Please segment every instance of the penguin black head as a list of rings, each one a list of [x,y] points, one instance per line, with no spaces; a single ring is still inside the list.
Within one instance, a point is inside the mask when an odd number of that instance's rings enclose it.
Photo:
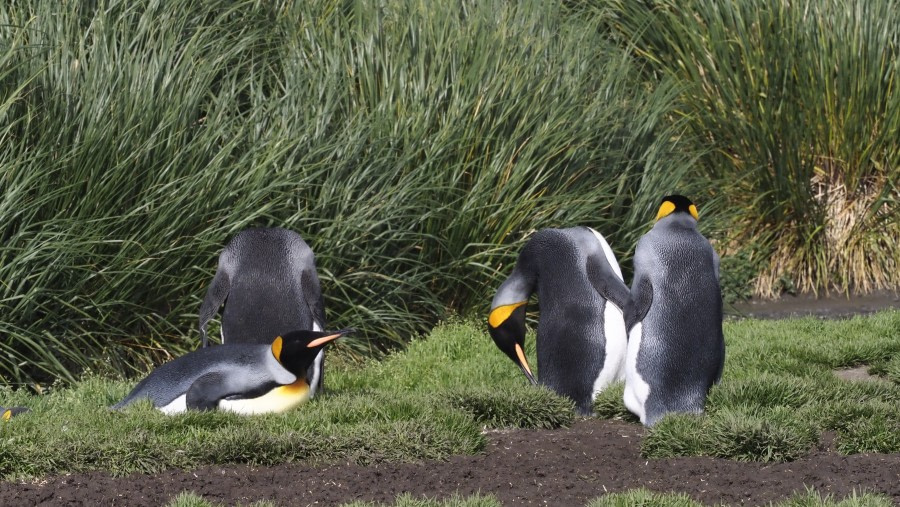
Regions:
[[[517,364],[532,384],[537,384],[528,364],[524,351],[525,327],[525,313],[527,300],[521,302],[499,306],[493,309],[489,315],[488,324],[489,333],[498,348]]]
[[[674,213],[682,212],[690,214],[695,220],[699,221],[699,216],[697,208],[691,200],[684,196],[680,195],[671,195],[663,198],[659,208],[656,220],[659,220]]]
[[[354,331],[353,329],[345,329],[337,331],[322,331],[300,330],[292,331],[276,338],[272,344],[272,351],[274,356],[287,370],[301,378],[305,378],[307,370],[314,361],[316,356],[323,347],[332,341]]]

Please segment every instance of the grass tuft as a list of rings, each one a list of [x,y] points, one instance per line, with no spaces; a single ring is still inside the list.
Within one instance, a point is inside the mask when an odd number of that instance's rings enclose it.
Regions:
[[[501,507],[501,503],[496,498],[491,495],[482,495],[478,494],[466,497],[456,494],[448,498],[442,500],[423,498],[418,498],[408,493],[405,493],[398,496],[393,504],[388,504],[365,502],[354,502],[341,505],[344,507]]]
[[[518,386],[514,388],[481,388],[470,390],[451,392],[448,397],[450,406],[463,410],[471,414],[477,422],[493,428],[537,428],[550,429],[569,426],[575,420],[574,402],[558,395],[544,387],[535,389],[530,386]]]

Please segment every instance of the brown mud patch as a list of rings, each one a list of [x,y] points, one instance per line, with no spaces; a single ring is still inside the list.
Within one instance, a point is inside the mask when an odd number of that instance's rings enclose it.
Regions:
[[[446,461],[405,464],[380,464],[366,467],[346,463],[315,467],[293,464],[270,467],[226,466],[205,467],[190,471],[172,470],[152,475],[137,474],[118,479],[102,472],[43,478],[37,483],[0,481],[0,496],[7,505],[104,505],[163,506],[181,491],[192,491],[210,501],[231,505],[267,500],[279,505],[336,505],[355,500],[391,502],[404,491],[417,497],[444,498],[452,495],[493,494],[505,505],[537,505],[582,506],[595,497],[641,487],[660,492],[682,492],[705,504],[768,504],[814,487],[819,494],[842,498],[861,490],[886,495],[900,505],[900,455],[864,454],[846,456],[835,453],[825,440],[805,458],[789,463],[748,463],[705,457],[646,459],[640,457],[640,445],[645,429],[636,423],[591,419],[577,421],[571,428],[554,430],[523,430],[489,433],[485,453],[474,456],[455,456]]]
[[[859,315],[866,315],[889,309],[900,309],[900,294],[888,291],[882,291],[869,294],[855,295],[834,294],[817,296],[809,294],[793,295],[785,295],[779,298],[771,300],[753,300],[725,306],[725,316],[744,318],[774,319],[813,316],[825,319],[833,319],[848,318]]]

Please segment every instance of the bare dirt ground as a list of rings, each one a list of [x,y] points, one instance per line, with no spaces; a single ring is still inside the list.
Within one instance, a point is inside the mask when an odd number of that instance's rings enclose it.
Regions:
[[[770,319],[809,316],[823,318],[847,318],[858,315],[864,315],[891,308],[900,309],[900,294],[893,292],[883,291],[870,294],[849,296],[839,294],[832,294],[828,297],[822,297],[818,298],[812,295],[786,295],[776,300],[765,300],[745,302],[732,305],[726,305],[725,312],[727,316],[736,317],[746,317]]]
[[[211,501],[233,506],[267,499],[279,505],[334,505],[355,500],[391,502],[402,492],[439,499],[450,495],[493,494],[505,505],[538,505],[579,506],[603,494],[642,487],[661,492],[680,491],[703,503],[760,505],[787,498],[810,487],[839,499],[861,490],[886,495],[900,506],[900,454],[865,454],[844,456],[832,451],[830,435],[823,436],[821,446],[799,461],[773,464],[747,463],[711,458],[641,459],[639,446],[645,430],[637,423],[585,419],[566,429],[491,432],[483,455],[453,457],[447,461],[365,466],[343,463],[317,467],[293,464],[261,468],[242,466],[217,466],[188,471],[173,470],[154,475],[133,475],[119,479],[102,472],[51,477],[34,482],[0,481],[0,505],[104,505],[157,506],[165,504],[181,491],[192,491]],[[728,309],[731,315],[770,318],[809,315],[835,319],[900,306],[900,300],[892,293],[865,297],[818,300],[802,297],[771,303],[749,303]]]

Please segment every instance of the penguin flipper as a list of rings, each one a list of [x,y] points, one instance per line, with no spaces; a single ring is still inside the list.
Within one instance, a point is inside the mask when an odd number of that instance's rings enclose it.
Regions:
[[[609,264],[605,256],[599,253],[595,253],[588,256],[586,263],[586,269],[588,280],[597,292],[624,312],[631,299],[630,291],[623,281],[618,277]]]
[[[638,323],[642,321],[648,312],[653,300],[653,288],[650,279],[645,277],[635,281],[636,291],[632,291],[630,299],[624,310],[624,316],[627,333]]]
[[[304,302],[308,307],[313,320],[323,331],[326,328],[324,304],[320,283],[318,277],[313,269],[305,269],[301,275],[301,286],[303,294]]]
[[[227,298],[230,288],[230,279],[226,271],[220,268],[216,272],[212,282],[207,291],[199,312],[199,326],[202,343],[203,348],[208,347],[207,324],[213,318]]]
[[[190,387],[187,391],[185,401],[187,409],[199,410],[203,411],[208,410],[213,410],[217,408],[219,401],[232,394],[229,389],[228,383],[226,380],[226,375],[220,372],[214,371],[200,376]]]

